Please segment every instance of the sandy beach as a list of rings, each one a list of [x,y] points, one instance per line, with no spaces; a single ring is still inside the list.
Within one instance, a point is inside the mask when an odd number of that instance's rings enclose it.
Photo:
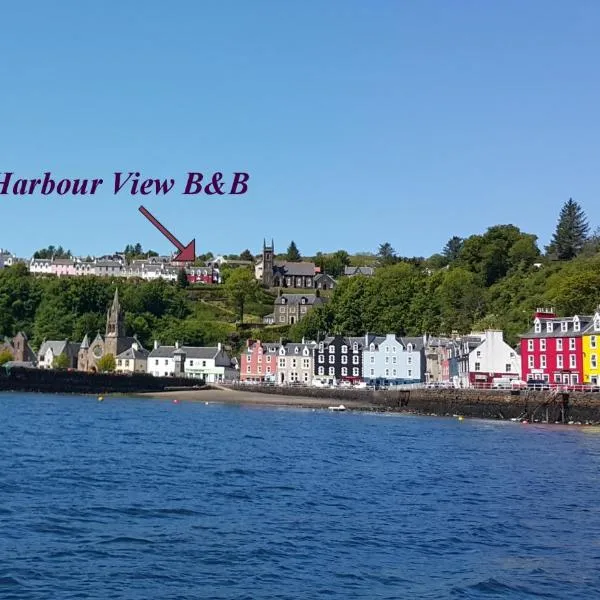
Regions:
[[[225,404],[236,404],[270,406],[283,406],[313,408],[326,408],[330,406],[338,406],[341,402],[333,399],[323,398],[315,398],[256,393],[232,389],[212,389],[147,393],[136,395],[150,398],[165,399],[183,401],[220,403]],[[365,410],[373,408],[372,403],[350,400],[342,402],[347,409]]]

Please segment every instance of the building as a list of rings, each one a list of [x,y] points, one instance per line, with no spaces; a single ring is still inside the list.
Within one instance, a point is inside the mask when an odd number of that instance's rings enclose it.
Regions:
[[[30,273],[37,275],[48,275],[53,274],[52,263],[52,259],[40,259],[32,258],[29,264],[29,269]]]
[[[164,346],[155,341],[153,350],[149,354],[147,360],[147,372],[155,376],[174,376],[201,379],[208,383],[215,383],[237,379],[238,373],[233,361],[220,343],[212,347],[198,347],[181,345],[177,342],[172,346]]]
[[[277,380],[278,360],[279,356],[280,343],[264,343],[259,340],[247,340],[246,348],[242,353],[240,359],[240,380],[248,382],[262,382],[275,383]]]
[[[115,371],[119,373],[147,373],[147,364],[149,352],[137,341],[132,344],[130,348],[116,356],[116,366]]]
[[[277,384],[300,383],[306,385],[311,385],[314,371],[314,364],[313,351],[316,344],[314,342],[306,343],[304,341],[301,343],[289,343],[280,346],[277,359]]]
[[[53,259],[51,265],[51,273],[59,277],[64,276],[74,276],[78,274],[75,268],[75,260],[68,258],[62,259]]]
[[[54,362],[60,355],[65,355],[67,359],[66,368],[71,369],[76,369],[78,362],[78,355],[80,344],[68,341],[67,339],[62,341],[44,341],[41,346],[37,358],[37,362],[38,368],[45,369],[50,369],[54,368]]]
[[[369,276],[373,276],[375,272],[375,268],[367,266],[360,266],[356,267],[352,266],[346,266],[344,269],[344,276],[352,277],[353,276],[360,275]]]
[[[278,325],[292,325],[300,321],[315,306],[324,303],[324,299],[320,297],[318,291],[314,294],[284,294],[280,292],[274,302],[273,322]]]
[[[310,262],[298,262],[280,261],[274,259],[274,242],[269,247],[263,240],[263,251],[262,258],[255,266],[255,276],[264,286],[269,288],[274,287],[297,288],[305,289],[310,288],[314,288],[314,280],[316,272],[315,264]]]
[[[221,283],[221,280],[219,268],[210,266],[198,267],[191,266],[191,267],[186,268],[186,273],[189,284],[190,283],[216,284]]]
[[[400,338],[393,334],[388,334],[384,336],[378,336],[366,334],[364,340],[363,363],[363,380],[372,385],[392,385],[420,383],[423,379],[424,373],[424,340],[420,338]]]
[[[600,306],[596,310],[590,323],[583,333],[582,340],[583,383],[586,384],[598,385],[600,382],[600,367],[598,357],[599,353],[600,333]]]
[[[451,343],[451,338],[428,336],[426,335],[424,339],[425,343],[424,353],[425,357],[425,383],[441,383],[444,379],[444,359],[447,367],[447,358],[445,355],[447,351],[447,346]]]
[[[482,342],[484,337],[483,333],[472,333],[468,335],[462,336],[456,339],[453,351],[453,358],[456,362],[456,368],[458,372],[458,376],[453,376],[453,383],[455,387],[465,388],[470,386],[470,360],[471,352],[475,350]]]
[[[327,274],[323,273],[317,273],[314,278],[314,285],[315,289],[322,290],[326,290],[335,289],[337,283],[335,279],[331,276]]]
[[[116,360],[118,356],[136,344],[141,347],[138,340],[135,336],[131,337],[125,335],[125,329],[124,314],[119,299],[118,290],[116,288],[112,304],[107,313],[105,335],[103,336],[98,332],[94,340],[90,343],[87,333],[79,346],[78,359],[78,370],[83,371],[90,371],[94,372],[98,371],[97,363],[103,356],[112,355]]]
[[[501,378],[519,379],[521,370],[520,357],[503,339],[503,332],[498,330],[486,330],[484,334],[483,341],[474,349],[470,351],[468,359],[469,367],[469,385],[492,385],[494,378]]]
[[[584,383],[583,333],[589,331],[591,336],[594,328],[594,316],[557,317],[553,309],[537,308],[531,329],[521,337],[521,378],[526,381],[536,381],[552,384],[575,385]]]
[[[364,337],[348,337],[338,335],[334,336],[328,336],[318,342],[314,350],[314,380],[324,383],[333,384],[343,381],[354,383],[361,381]]]
[[[20,363],[31,363],[35,365],[37,361],[36,355],[29,344],[27,336],[24,332],[18,332],[14,338],[5,338],[3,343],[0,343],[0,353],[7,352],[11,354],[13,362]]]

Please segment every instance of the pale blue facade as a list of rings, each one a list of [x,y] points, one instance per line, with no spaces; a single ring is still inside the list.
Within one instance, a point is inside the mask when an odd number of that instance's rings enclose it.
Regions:
[[[366,335],[363,353],[363,380],[372,385],[393,385],[417,383],[423,381],[424,371],[423,340],[419,338],[400,338],[393,334],[388,334],[384,336]]]

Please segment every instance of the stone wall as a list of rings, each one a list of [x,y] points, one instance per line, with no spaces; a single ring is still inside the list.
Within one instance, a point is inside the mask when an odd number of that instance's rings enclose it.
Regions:
[[[532,391],[448,389],[380,390],[342,389],[333,388],[269,386],[252,385],[235,388],[260,393],[299,396],[317,398],[326,398],[342,402],[350,400],[359,401],[371,405],[373,409],[441,415],[462,415],[470,417],[497,419],[524,419],[532,421],[565,422],[571,421],[600,423],[600,394],[579,392],[565,393],[555,393],[544,391]]]
[[[20,391],[31,392],[93,394],[159,392],[174,388],[189,388],[202,386],[204,382],[198,379],[172,378],[168,377],[156,377],[145,374],[124,374],[90,373],[75,371],[66,371],[39,369],[8,368],[0,367],[0,391]]]

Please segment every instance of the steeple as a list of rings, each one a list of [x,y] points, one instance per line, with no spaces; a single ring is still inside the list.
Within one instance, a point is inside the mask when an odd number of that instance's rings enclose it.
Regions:
[[[124,320],[122,310],[119,302],[118,291],[117,287],[113,300],[112,305],[108,312],[107,317],[106,336],[121,338],[125,336],[124,325]]]
[[[88,334],[86,333],[81,344],[80,348],[83,349],[89,349],[90,344]]]

